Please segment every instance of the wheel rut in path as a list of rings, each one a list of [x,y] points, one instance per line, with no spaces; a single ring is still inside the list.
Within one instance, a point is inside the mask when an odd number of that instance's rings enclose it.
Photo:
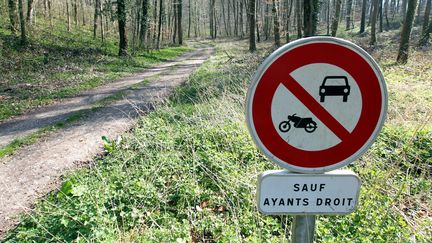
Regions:
[[[75,168],[84,162],[92,160],[94,156],[102,152],[102,146],[101,135],[113,138],[132,128],[138,115],[143,114],[153,109],[153,105],[168,95],[173,88],[185,81],[190,74],[214,53],[212,48],[203,48],[182,56],[173,62],[163,64],[151,69],[130,77],[121,79],[109,85],[85,93],[79,96],[15,119],[16,123],[11,120],[6,124],[0,125],[0,138],[23,135],[15,130],[19,131],[21,126],[24,131],[29,133],[41,127],[66,119],[71,113],[91,108],[95,101],[100,100],[121,90],[125,91],[123,99],[117,101],[91,112],[84,118],[66,125],[64,128],[48,135],[35,144],[27,146],[19,150],[16,154],[0,159],[0,239],[7,231],[16,226],[18,222],[18,214],[30,211],[35,200],[57,188],[60,182],[59,178],[68,170]],[[132,89],[126,89],[134,84],[142,82],[145,77],[151,77],[151,83]],[[4,131],[9,126],[12,130]],[[27,120],[33,120],[30,124]]]

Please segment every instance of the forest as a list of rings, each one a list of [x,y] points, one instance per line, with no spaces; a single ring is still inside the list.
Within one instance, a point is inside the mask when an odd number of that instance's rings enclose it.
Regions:
[[[432,242],[432,53],[432,0],[0,0],[0,242],[290,242],[294,217],[287,215],[266,216],[257,210],[257,178],[263,171],[283,169],[266,157],[254,143],[245,120],[246,100],[249,87],[261,63],[280,47],[298,40],[314,36],[327,36],[347,40],[360,47],[374,59],[383,73],[388,93],[388,108],[384,125],[375,142],[363,155],[344,168],[355,172],[361,180],[359,204],[354,212],[344,215],[316,215],[314,242]]]
[[[2,28],[7,29],[19,37],[21,45],[25,45],[29,35],[41,25],[49,24],[50,28],[62,24],[68,32],[78,29],[87,29],[93,31],[93,38],[98,38],[102,42],[111,36],[118,36],[119,56],[127,55],[129,49],[134,50],[138,48],[153,49],[160,49],[161,45],[172,44],[183,45],[183,38],[208,38],[226,37],[249,38],[253,49],[254,42],[266,41],[270,38],[274,39],[275,47],[294,39],[317,35],[337,36],[340,29],[361,34],[365,33],[366,27],[370,28],[370,45],[376,45],[377,34],[388,30],[401,28],[401,34],[398,58],[398,62],[406,62],[412,25],[420,27],[418,46],[425,46],[428,42],[431,31],[430,16],[431,3],[427,0],[364,0],[360,1],[350,0],[321,1],[317,0],[300,1],[290,0],[252,0],[207,0],[187,1],[179,0],[105,1],[99,0],[91,1],[79,0],[54,1],[48,0],[38,1],[30,0],[26,2],[20,1],[6,0],[1,4]]]

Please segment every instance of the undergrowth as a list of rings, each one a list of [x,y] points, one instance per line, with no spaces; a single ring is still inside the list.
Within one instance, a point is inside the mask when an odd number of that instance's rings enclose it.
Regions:
[[[244,120],[244,100],[249,81],[262,59],[269,51],[267,46],[261,46],[258,55],[248,54],[244,42],[217,44],[217,54],[192,75],[187,83],[178,89],[165,104],[159,106],[156,111],[142,118],[133,132],[113,141],[105,137],[107,156],[92,163],[89,168],[82,169],[65,177],[61,188],[37,203],[33,213],[22,218],[22,223],[10,233],[6,241],[67,241],[86,242],[90,241],[127,242],[214,242],[278,242],[285,241],[290,234],[291,216],[264,216],[257,211],[255,199],[257,175],[266,170],[278,168],[256,149],[248,133]],[[393,125],[391,117],[375,144],[360,160],[348,166],[362,178],[359,208],[354,213],[344,216],[319,216],[317,223],[316,242],[428,242],[432,239],[431,200],[431,130],[420,120],[416,129],[410,126]]]

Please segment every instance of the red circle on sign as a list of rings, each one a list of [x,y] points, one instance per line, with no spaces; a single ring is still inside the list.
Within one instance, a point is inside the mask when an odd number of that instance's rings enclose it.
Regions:
[[[384,81],[381,75],[379,68],[372,58],[360,48],[351,43],[334,38],[316,37],[299,40],[299,44],[293,43],[281,48],[277,57],[264,62],[257,74],[248,96],[248,117],[249,127],[257,144],[271,160],[288,169],[300,172],[322,172],[341,167],[353,161],[365,151],[373,142],[382,126],[385,114],[387,98]],[[314,98],[301,88],[289,74],[297,69],[307,64],[324,63],[334,65],[348,72],[356,82],[360,90],[362,101],[362,107],[360,117],[354,129],[350,132],[344,129],[334,118],[322,111],[322,107],[312,106],[311,112],[321,117],[323,122],[338,136],[341,142],[332,147],[317,151],[309,151],[300,149],[293,146],[280,137],[272,121],[271,108],[273,97],[279,85],[283,82],[288,90],[295,94],[302,103],[307,104],[315,102]]]

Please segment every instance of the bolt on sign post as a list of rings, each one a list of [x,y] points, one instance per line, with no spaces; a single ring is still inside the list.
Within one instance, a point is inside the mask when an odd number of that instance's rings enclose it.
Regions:
[[[258,69],[251,83],[246,100],[246,118],[250,133],[257,147],[272,161],[286,170],[278,171],[266,171],[258,177],[258,208],[262,213],[274,215],[284,214],[295,215],[292,231],[293,242],[313,242],[315,215],[338,214],[345,214],[353,212],[357,206],[361,180],[353,172],[346,170],[336,170],[351,163],[364,153],[374,142],[383,125],[387,109],[387,90],[383,75],[378,65],[369,54],[356,45],[348,41],[331,37],[309,37],[292,42],[278,49],[265,60]]]

